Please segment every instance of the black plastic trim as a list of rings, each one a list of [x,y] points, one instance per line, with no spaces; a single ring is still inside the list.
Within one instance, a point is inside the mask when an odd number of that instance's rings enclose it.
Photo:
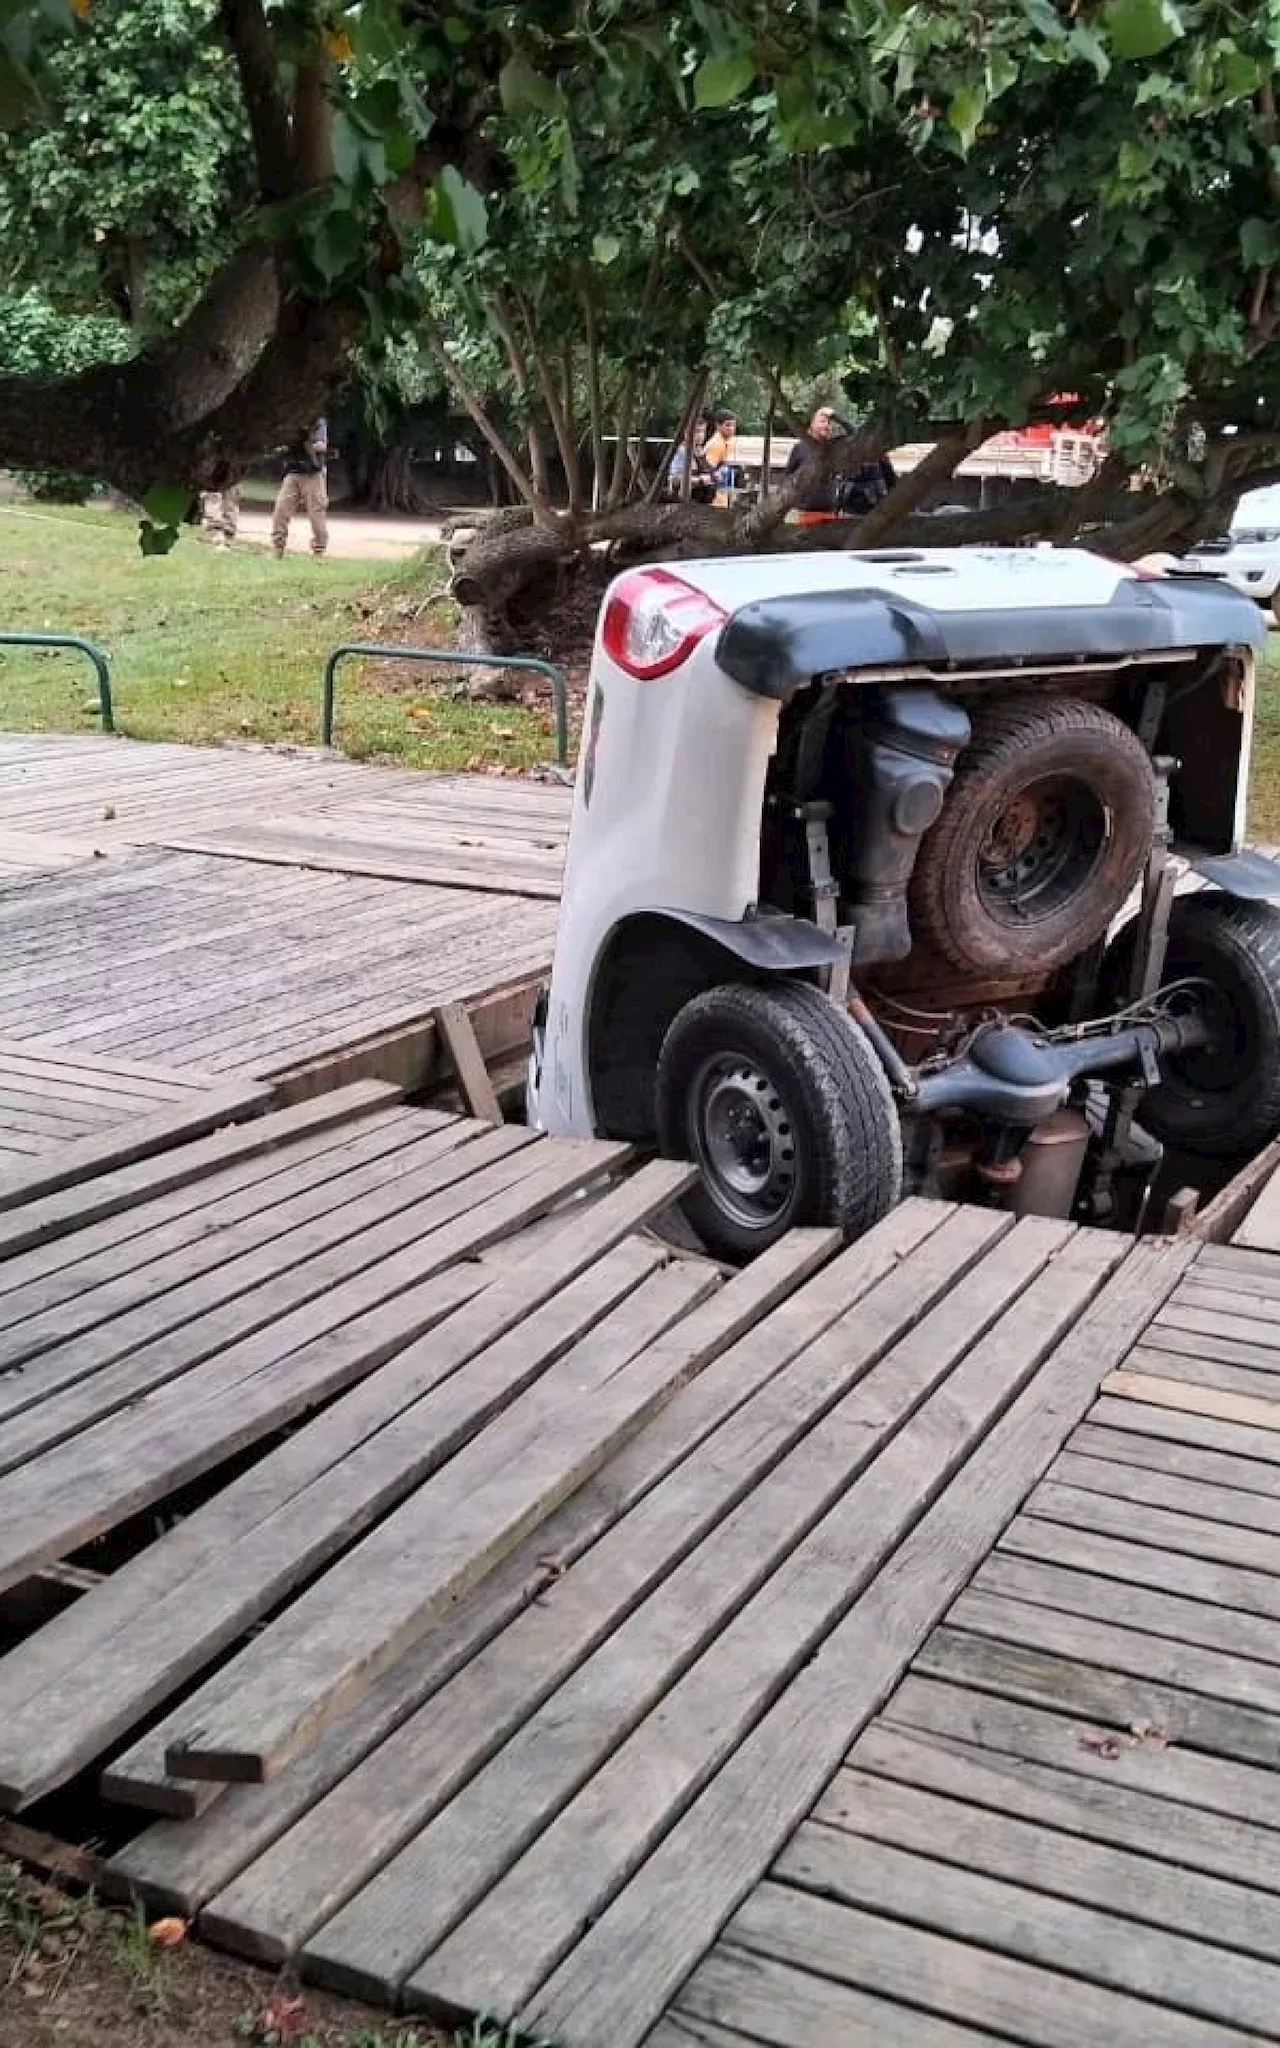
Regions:
[[[1106,605],[951,611],[880,589],[836,590],[758,600],[739,609],[720,631],[716,658],[721,668],[749,692],[783,702],[820,675],[901,665],[939,668],[990,661],[1031,661],[1118,656],[1184,648],[1263,644],[1267,624],[1253,601],[1213,578],[1125,579]]]
[[[726,920],[665,907],[648,913],[684,925],[710,938],[749,965],[765,972],[786,973],[835,965],[849,957],[840,943],[808,920],[772,913],[740,921]]]

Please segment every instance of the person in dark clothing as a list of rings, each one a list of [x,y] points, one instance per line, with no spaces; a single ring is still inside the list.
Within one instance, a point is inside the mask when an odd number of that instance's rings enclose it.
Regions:
[[[305,436],[290,447],[286,457],[285,472],[275,504],[272,519],[272,547],[277,558],[283,558],[287,546],[290,524],[294,517],[306,515],[311,527],[311,551],[316,558],[324,555],[328,542],[326,469],[329,452],[327,422],[323,419],[315,422]]]
[[[861,516],[884,498],[897,482],[896,473],[886,457],[823,475],[817,472],[817,455],[822,446],[836,435],[845,435],[852,430],[838,418],[831,406],[818,406],[811,418],[807,434],[795,442],[786,466],[787,477],[811,468],[815,472],[811,480],[804,480],[796,504],[797,524],[812,524],[835,519]]]

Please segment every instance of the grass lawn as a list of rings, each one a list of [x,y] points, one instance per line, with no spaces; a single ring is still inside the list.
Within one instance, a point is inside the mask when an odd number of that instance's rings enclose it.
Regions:
[[[420,640],[442,629],[407,623],[405,609],[443,579],[434,550],[408,563],[384,564],[291,554],[279,563],[264,549],[246,544],[218,552],[186,531],[173,555],[148,559],[139,555],[135,519],[113,510],[0,504],[0,629],[78,633],[99,643],[110,656],[118,727],[132,737],[209,743],[236,740],[316,745],[319,738],[319,696],[324,657],[341,640]],[[339,672],[337,742],[348,754],[437,769],[528,765],[552,757],[551,716],[515,705],[471,703],[448,694],[457,672],[351,660]],[[97,686],[86,659],[70,653],[0,648],[0,728],[35,731],[94,730]]]

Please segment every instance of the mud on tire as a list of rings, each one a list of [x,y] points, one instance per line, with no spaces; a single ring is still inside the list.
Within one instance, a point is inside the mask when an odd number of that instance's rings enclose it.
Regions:
[[[1155,777],[1137,736],[1105,708],[1076,698],[1044,700],[1025,695],[994,700],[972,712],[973,738],[962,754],[941,817],[921,841],[909,894],[913,934],[963,971],[988,977],[1038,967],[1048,970],[1076,957],[1105,932],[1139,876],[1150,846],[1155,814]]]

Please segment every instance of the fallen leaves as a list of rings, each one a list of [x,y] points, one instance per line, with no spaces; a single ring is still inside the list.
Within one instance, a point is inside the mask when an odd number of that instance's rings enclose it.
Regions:
[[[148,1939],[153,1946],[166,1950],[176,1948],[185,1940],[189,1929],[189,1922],[177,1916],[167,1916],[156,1921],[148,1927]]]
[[[1175,1745],[1175,1738],[1166,1730],[1146,1721],[1135,1721],[1125,1735],[1102,1730],[1086,1730],[1078,1737],[1078,1747],[1106,1761],[1116,1761],[1124,1748],[1138,1747],[1153,1750],[1165,1750]]]

